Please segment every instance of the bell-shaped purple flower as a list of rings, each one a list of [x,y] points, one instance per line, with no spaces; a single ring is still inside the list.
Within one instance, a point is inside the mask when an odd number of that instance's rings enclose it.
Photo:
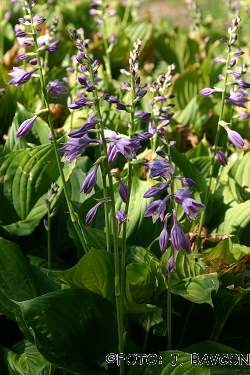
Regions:
[[[85,194],[89,194],[91,192],[95,185],[97,180],[97,171],[99,166],[97,163],[94,168],[92,172],[91,172],[87,175],[81,188],[80,192],[84,192]]]
[[[175,176],[175,178],[183,182],[185,185],[190,186],[195,186],[196,184],[192,179],[178,176]]]
[[[232,130],[227,127],[225,127],[225,129],[227,132],[229,140],[237,147],[239,148],[243,148],[245,145],[245,143],[243,139],[238,132]]]
[[[116,214],[116,218],[120,224],[126,222],[127,220],[127,215],[125,211],[123,210],[119,210]]]
[[[214,89],[209,88],[205,88],[201,90],[200,93],[200,94],[204,96],[208,96],[217,91]]]
[[[116,145],[110,145],[107,151],[108,159],[108,163],[109,165],[113,163],[117,157],[119,152],[118,151],[115,146]]]
[[[75,159],[81,155],[84,149],[92,145],[96,144],[100,142],[100,140],[96,139],[89,138],[87,135],[82,136],[84,137],[78,138],[73,138],[68,140],[68,141],[62,148],[58,149],[59,151],[63,152],[67,153],[66,154],[62,159],[63,162],[67,162],[68,164],[72,163]]]
[[[129,191],[128,187],[120,180],[119,181],[118,191],[121,198],[124,203],[127,203],[128,199]]]
[[[198,217],[200,217],[200,215],[198,211],[198,209],[205,209],[205,206],[202,204],[191,198],[185,198],[182,203],[182,207],[186,214],[189,221],[195,220]]]
[[[181,204],[182,204],[185,199],[189,198],[192,193],[191,190],[190,192],[187,186],[184,187],[176,191],[174,195],[174,199],[176,203]]]
[[[227,159],[225,155],[222,151],[218,150],[216,152],[216,157],[219,162],[222,166],[226,166],[228,163],[227,164]]]
[[[175,210],[173,210],[174,225],[173,226],[170,234],[172,243],[175,250],[180,250],[181,247],[183,247],[186,252],[190,254],[191,248],[190,242],[187,237],[184,233],[180,224],[181,223],[178,223]]]
[[[170,186],[171,182],[171,180],[167,181],[166,183],[162,183],[159,187],[153,187],[148,190],[144,195],[143,197],[146,198],[154,197],[155,196],[161,191],[165,190]]]
[[[163,200],[157,200],[151,203],[147,208],[144,214],[144,217],[148,217],[151,216],[154,224],[159,217],[161,221],[163,221],[166,208],[166,203],[170,196],[166,196]]]
[[[37,116],[35,116],[30,119],[24,121],[19,128],[16,134],[16,137],[19,137],[21,139],[28,134],[31,130],[33,126],[35,121],[37,118]]]
[[[85,135],[88,131],[94,127],[96,122],[94,122],[98,119],[95,113],[94,115],[90,116],[87,120],[85,124],[80,128],[72,131],[73,132],[68,133],[68,136],[72,138],[80,138]]]
[[[226,97],[226,102],[228,102],[234,105],[242,108],[246,108],[245,103],[249,101],[250,100],[245,97],[248,93],[247,91],[238,91],[240,92],[235,92],[230,95],[230,97]]]
[[[156,177],[160,176],[166,178],[170,177],[170,164],[164,160],[159,160],[157,159],[150,162],[146,162],[142,163],[142,164],[147,166],[151,171],[151,177]]]
[[[175,259],[174,254],[172,254],[168,261],[166,270],[166,274],[168,277],[173,270],[175,266]]]
[[[107,199],[105,198],[103,199],[97,203],[94,207],[90,209],[86,216],[85,220],[85,224],[87,228],[91,226],[93,220],[98,208],[102,203],[107,202]]]
[[[68,89],[65,87],[63,82],[61,82],[57,79],[53,81],[51,81],[49,82],[47,88],[49,92],[51,98],[57,98],[62,99],[62,94],[66,94],[68,93]]]
[[[136,151],[142,146],[140,146],[138,141],[133,139],[126,138],[122,138],[118,140],[114,140],[114,143],[117,150],[127,159],[137,158],[136,157]]]
[[[164,220],[164,224],[162,232],[160,233],[159,240],[159,244],[160,250],[163,254],[166,250],[169,239],[169,235],[167,229],[167,222],[170,215],[169,214],[167,214]]]
[[[16,87],[17,88],[24,84],[24,83],[28,82],[32,75],[36,70],[36,69],[33,70],[29,72],[25,71],[27,70],[20,69],[16,67],[13,67],[14,71],[15,72],[8,73],[10,76],[15,77],[7,84],[11,85],[15,85]]]

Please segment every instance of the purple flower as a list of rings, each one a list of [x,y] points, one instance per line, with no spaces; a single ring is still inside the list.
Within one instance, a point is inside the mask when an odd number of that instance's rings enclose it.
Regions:
[[[204,89],[200,91],[200,94],[204,96],[208,96],[217,91],[214,89],[208,88],[204,88]]]
[[[52,53],[58,52],[58,50],[56,46],[54,45],[53,46],[49,46],[45,49],[49,52]]]
[[[78,138],[73,138],[68,140],[68,141],[62,148],[58,149],[59,151],[67,153],[66,154],[62,159],[63,162],[67,162],[68,164],[72,163],[75,159],[81,155],[84,149],[90,146],[100,142],[100,140],[96,139],[89,138],[87,135],[82,136],[84,137]]]
[[[115,146],[116,145],[110,145],[107,151],[108,159],[108,164],[112,164],[115,160],[117,157],[119,152],[118,151]]]
[[[246,108],[245,103],[249,101],[247,98],[244,97],[249,93],[246,91],[239,91],[241,92],[236,92],[230,95],[230,97],[226,97],[226,102],[228,102],[234,105],[242,108]]]
[[[240,113],[240,118],[244,119],[248,119],[250,116],[248,113],[242,113],[241,115]]]
[[[8,73],[10,76],[15,77],[7,84],[11,85],[15,85],[16,87],[17,88],[24,84],[24,83],[28,82],[32,75],[36,70],[36,69],[33,70],[29,72],[25,71],[27,70],[20,69],[16,67],[13,67],[14,71],[15,72]]]
[[[126,138],[122,138],[118,140],[113,140],[114,143],[117,150],[127,159],[137,158],[136,157],[136,151],[141,147],[138,142],[137,140]]]
[[[109,39],[109,43],[110,45],[114,44],[116,40],[116,36],[113,34],[112,34]]]
[[[102,203],[107,202],[107,199],[105,198],[103,199],[96,204],[92,209],[90,209],[86,216],[85,220],[85,224],[87,228],[90,227],[94,217],[96,214],[98,208]]]
[[[175,178],[182,181],[185,185],[190,186],[195,186],[196,184],[192,179],[178,176],[175,176]]]
[[[156,177],[161,176],[165,178],[170,177],[170,164],[164,160],[159,160],[157,159],[150,162],[145,162],[141,164],[145,165],[148,166],[148,167],[151,171],[151,175],[152,177]]]
[[[174,195],[174,199],[176,203],[181,204],[182,204],[182,203],[185,199],[189,198],[192,193],[191,190],[190,192],[187,186],[184,187],[176,191]]]
[[[123,210],[119,210],[116,214],[116,219],[117,219],[119,223],[123,223],[127,221],[127,215],[125,211]]]
[[[29,56],[26,54],[21,54],[19,55],[18,55],[17,59],[20,60],[24,60]]]
[[[140,141],[145,141],[149,139],[154,135],[148,132],[143,132],[138,134],[137,133],[136,138]]]
[[[185,198],[182,203],[182,207],[186,214],[189,221],[195,220],[198,217],[200,217],[200,215],[198,211],[198,209],[205,209],[205,206],[202,204],[191,198]]]
[[[169,239],[169,235],[167,231],[167,222],[170,215],[169,214],[165,216],[163,229],[160,235],[159,240],[159,241],[160,250],[163,254],[166,250]]]
[[[183,247],[187,254],[191,252],[191,247],[190,242],[187,237],[184,233],[181,226],[177,221],[176,214],[175,210],[173,210],[174,225],[173,226],[170,233],[173,246],[175,250],[180,250],[181,247]]]
[[[167,182],[162,184],[158,187],[153,187],[148,190],[144,195],[143,197],[146,198],[148,198],[156,196],[159,192],[167,189],[171,183],[171,180],[170,180]]]
[[[80,128],[73,131],[69,133],[68,132],[69,137],[74,138],[80,138],[83,136],[91,129],[95,126],[95,121],[98,119],[95,113],[94,115],[90,116],[87,120],[85,124]]]
[[[237,86],[240,88],[250,88],[250,83],[242,81],[241,81],[237,83]]]
[[[76,102],[69,105],[68,108],[73,109],[80,109],[85,106],[90,106],[94,104],[94,101],[93,100],[89,100],[85,98],[82,98],[76,101]]]
[[[217,150],[216,153],[216,157],[219,162],[222,166],[226,166],[227,164],[227,159],[225,155],[222,151]]]
[[[37,65],[37,59],[35,58],[32,59],[28,62],[32,65]]]
[[[155,223],[158,218],[160,218],[162,222],[163,221],[166,208],[166,202],[170,197],[171,196],[166,196],[163,200],[159,200],[155,201],[148,206],[144,214],[144,217],[147,217],[152,216],[153,223]]]
[[[28,134],[31,130],[34,124],[34,123],[37,118],[37,116],[34,116],[33,118],[26,120],[22,123],[18,130],[16,134],[16,137],[19,137],[21,139]]]
[[[62,94],[64,94],[68,93],[68,89],[65,87],[63,82],[61,82],[57,79],[53,81],[50,81],[48,84],[47,89],[49,92],[51,98],[57,98],[62,99]]]
[[[245,145],[245,143],[243,139],[238,132],[232,130],[227,127],[225,127],[226,132],[227,130],[229,140],[237,147],[239,148],[243,148]]]
[[[174,254],[172,254],[168,261],[168,262],[166,270],[166,274],[168,277],[173,270],[175,265],[175,259]]]
[[[119,181],[118,191],[121,198],[124,203],[127,203],[128,199],[129,191],[128,187],[120,180]]]
[[[95,185],[97,180],[97,172],[99,165],[95,165],[95,166],[92,172],[89,173],[86,177],[80,191],[81,192],[83,191],[85,194],[89,194],[91,192]]]

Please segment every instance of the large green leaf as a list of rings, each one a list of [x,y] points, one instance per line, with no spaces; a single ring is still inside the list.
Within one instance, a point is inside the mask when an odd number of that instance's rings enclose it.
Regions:
[[[229,185],[233,194],[235,199],[239,202],[243,202],[250,199],[250,175],[249,171],[250,159],[250,152],[247,152],[241,159],[236,161],[230,169],[228,174],[229,176]]]
[[[219,281],[216,273],[211,273],[209,274],[205,274],[183,279],[180,281],[173,281],[172,286],[172,292],[185,298],[192,302],[200,304],[203,303],[207,303],[213,306],[211,295],[212,291],[217,291],[219,287]]]
[[[126,270],[131,293],[133,300],[138,303],[142,302],[151,298],[156,287],[156,280],[153,274],[150,269],[150,265],[143,263],[134,263],[127,265]]]
[[[50,293],[45,295],[31,300],[17,303],[21,310],[23,320],[28,328],[32,330],[36,345],[40,353],[49,361],[73,373],[90,375],[92,372],[88,368],[104,361],[107,353],[116,352],[118,343],[117,326],[114,306],[100,296],[96,294],[79,289],[72,288]]]
[[[234,207],[227,210],[225,214],[224,221],[220,224],[216,230],[217,234],[236,234],[244,245],[249,246],[250,244],[250,230],[249,226],[250,220],[250,199],[248,201],[241,203]]]
[[[2,223],[2,227],[7,231],[13,234],[24,236],[29,234],[33,231],[47,211],[44,201],[52,182],[56,182],[59,186],[59,190],[55,200],[59,197],[63,187],[60,178],[53,147],[52,145],[42,145],[31,149],[13,151],[0,159],[0,196],[1,204],[0,219]],[[69,167],[65,165],[63,167],[66,181],[72,171],[74,164],[73,162]]]
[[[115,296],[114,281],[115,277],[114,264],[114,255],[104,250],[99,250],[93,249],[82,257],[76,265],[70,269],[65,271],[54,271],[50,273],[55,275],[58,279],[63,281],[72,287],[79,288],[85,288],[105,298],[115,305]]]
[[[18,130],[20,126],[24,121],[33,117],[35,115],[26,110],[25,107],[18,103],[17,109],[11,126],[8,133],[8,138],[4,147],[4,153],[7,154],[14,150],[25,149],[28,147],[27,142],[36,145],[51,143],[48,139],[48,135],[50,130],[48,125],[42,119],[38,117],[35,122],[32,129],[27,136],[22,139],[17,138],[15,135]]]
[[[177,351],[173,351],[161,352],[159,356],[152,354],[143,358],[141,355],[141,361],[139,355],[137,358],[137,362],[131,369],[127,375],[160,375],[158,374],[165,375],[210,375],[210,370],[206,365],[200,364],[192,364],[191,359],[191,354],[175,350]],[[133,360],[135,359],[133,355]],[[142,361],[142,364],[139,362]],[[128,360],[129,363],[129,357]]]
[[[13,301],[20,301],[29,300],[33,298],[49,292],[54,291],[60,287],[60,284],[56,284],[47,278],[46,270],[40,269],[28,263],[21,252],[18,246],[15,244],[0,237],[0,312],[4,313],[8,318],[15,319],[15,311],[17,310],[17,306]]]
[[[218,375],[237,375],[250,374],[249,365],[249,356],[238,351],[230,347],[216,342],[208,341],[204,341],[192,345],[184,349],[186,352],[190,353],[190,359],[195,367],[199,364],[207,365],[211,372],[211,375],[215,374]]]
[[[37,350],[36,346],[31,343],[26,339],[20,341],[13,345],[11,349],[2,346],[0,349],[4,360],[5,366],[8,370],[10,375],[58,375],[63,374],[62,370],[59,370],[55,364],[49,363],[41,353]]]
[[[1,123],[0,130],[0,143],[2,143],[3,135],[7,134],[9,126],[10,126],[16,110],[16,101],[15,88],[10,86],[5,87],[10,80],[10,77],[8,76],[3,64],[0,64],[0,86],[1,88],[6,87],[5,91],[1,94],[0,99],[0,125]]]
[[[194,97],[196,97],[201,89],[201,83],[199,75],[197,70],[197,66],[195,64],[191,66],[190,66],[182,73],[177,77],[173,84],[173,93],[176,97],[175,98],[175,102],[177,105],[177,109],[184,109],[191,101]]]

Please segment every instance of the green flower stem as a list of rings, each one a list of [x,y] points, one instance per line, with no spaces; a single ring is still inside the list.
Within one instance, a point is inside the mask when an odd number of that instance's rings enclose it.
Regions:
[[[47,229],[47,239],[48,255],[48,268],[50,271],[51,267],[51,222],[50,211],[50,207],[48,207],[48,211],[47,220],[48,224]]]
[[[121,268],[121,316],[122,322],[124,319],[124,311],[125,295],[126,273],[126,260],[127,238],[127,222],[123,223],[122,243],[122,247]],[[135,105],[134,101],[135,97],[135,83],[133,77],[131,77],[131,85],[132,89],[131,94],[131,111],[130,115],[131,125],[129,129],[129,136],[131,139],[131,135],[134,125],[134,121]],[[127,202],[125,207],[125,211],[128,215],[130,200],[132,185],[132,169],[131,160],[128,160],[128,172],[127,177],[128,191],[128,195]]]
[[[49,98],[48,93],[46,90],[42,69],[40,57],[40,53],[38,49],[37,39],[34,27],[32,13],[32,9],[33,8],[29,7],[29,12],[31,25],[31,29],[33,34],[35,48],[37,55],[37,61],[39,69],[39,73],[40,81],[45,102],[45,106],[48,112],[48,121],[52,136],[52,141],[55,153],[57,164],[63,187],[65,196],[69,211],[72,222],[78,235],[82,245],[85,252],[85,254],[88,250],[87,244],[82,231],[79,223],[79,219],[72,206],[67,188],[65,179],[61,163],[57,149],[57,142],[52,121],[51,114],[49,108]]]
[[[210,336],[209,340],[216,342],[217,342],[219,338],[225,324],[235,305],[232,305],[232,306],[228,308],[226,312],[225,312],[222,320],[220,321],[218,321],[218,317],[215,321],[215,323],[212,329],[212,333]]]
[[[171,312],[171,289],[172,273],[170,273],[170,275],[168,277],[168,282],[167,301],[167,333],[168,337],[167,346],[167,350],[171,350],[172,346],[172,331]],[[173,255],[173,247],[171,244],[171,250]]]
[[[112,223],[113,230],[114,250],[115,283],[116,306],[117,314],[118,334],[119,346],[119,353],[123,353],[124,345],[124,335],[123,337],[124,328],[122,314],[121,294],[120,281],[120,265],[118,249],[118,224],[116,219],[115,202],[113,183],[108,162],[107,144],[104,135],[104,130],[102,121],[100,121],[100,130],[104,153],[106,157],[105,161],[104,159],[105,167],[103,173],[105,169],[109,182],[109,189],[111,201]],[[98,93],[96,89],[93,92],[95,99],[95,106],[98,118],[101,119],[101,114],[98,97]],[[105,215],[106,223],[106,235],[107,241],[109,241],[110,233],[109,234],[108,215],[108,207],[106,207]],[[93,70],[90,63],[90,73],[93,86],[95,86]],[[120,370],[120,375],[124,375],[124,361],[121,361]],[[106,178],[106,174],[103,178],[103,185],[105,188]],[[104,188],[104,194],[108,193],[106,192]],[[88,52],[86,48],[86,56]]]
[[[207,189],[204,202],[205,207],[207,207],[210,196],[212,189],[212,183],[213,177],[216,158],[216,152],[218,144],[220,134],[221,126],[219,125],[223,118],[224,109],[225,103],[225,99],[226,91],[228,76],[228,71],[230,60],[231,44],[230,46],[231,40],[231,33],[230,35],[228,47],[228,52],[226,64],[226,72],[224,82],[224,87],[222,93],[222,100],[221,107],[218,124],[217,123],[217,128],[215,140],[213,148],[211,164],[209,178],[208,186]],[[197,251],[201,244],[201,234],[203,226],[205,220],[206,208],[202,211],[199,224],[199,228],[196,241],[195,250],[196,251]]]

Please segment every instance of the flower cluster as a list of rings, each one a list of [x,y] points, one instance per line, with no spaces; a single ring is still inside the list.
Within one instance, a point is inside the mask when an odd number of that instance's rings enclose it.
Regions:
[[[97,22],[98,24],[102,24],[104,19],[105,19],[116,14],[116,11],[111,9],[109,9],[109,5],[104,5],[102,0],[92,0],[91,6],[90,4],[91,9],[88,13],[92,16],[97,16]]]
[[[250,84],[244,81],[243,76],[246,72],[248,65],[241,66],[238,70],[236,69],[237,57],[242,55],[244,52],[235,47],[235,43],[237,39],[237,35],[236,32],[239,27],[240,17],[233,18],[231,26],[228,28],[229,38],[222,38],[221,42],[227,45],[229,60],[216,56],[215,61],[226,65],[226,72],[225,77],[222,73],[218,76],[219,80],[223,80],[225,84],[224,89],[218,88],[205,88],[199,92],[204,96],[208,96],[216,92],[222,92],[225,102],[230,103],[235,108],[239,108],[246,109],[246,104],[249,100],[247,97],[248,93],[247,89],[250,88]],[[228,126],[229,124],[224,121],[220,120],[218,124],[225,129],[228,135],[229,140],[238,148],[244,148],[245,143],[240,134],[232,130]],[[226,158],[222,151],[218,149],[216,152],[216,156],[220,164],[224,166],[227,165]],[[242,119],[246,119],[250,117],[249,114],[244,112],[232,117],[234,118],[238,117]],[[230,84],[230,93],[226,95],[226,89]],[[231,80],[228,83],[228,77],[231,76]]]
[[[177,220],[175,207],[172,211],[172,214],[168,213],[166,214],[168,200],[174,204],[180,204],[185,213],[188,220],[190,221],[194,220],[200,216],[198,209],[202,209],[206,208],[203,204],[189,197],[192,193],[189,189],[190,186],[194,186],[195,182],[191,179],[174,175],[175,171],[174,167],[170,164],[168,155],[160,150],[155,151],[161,158],[144,164],[151,170],[151,177],[161,177],[166,181],[159,184],[159,186],[151,188],[144,194],[144,198],[154,197],[159,193],[163,191],[167,191],[170,187],[171,193],[166,195],[163,199],[160,199],[153,202],[148,206],[144,214],[145,218],[151,216],[154,224],[159,218],[163,224],[163,229],[159,238],[159,244],[161,252],[165,253],[168,243],[170,237],[175,251],[183,248],[188,255],[191,251],[191,247],[189,239],[184,233],[181,225]],[[174,179],[181,180],[185,186],[172,194],[172,188]],[[173,253],[169,259],[166,272],[168,276],[174,268],[175,262]],[[169,236],[167,229],[167,224],[168,220],[171,215],[173,215],[173,225]]]

